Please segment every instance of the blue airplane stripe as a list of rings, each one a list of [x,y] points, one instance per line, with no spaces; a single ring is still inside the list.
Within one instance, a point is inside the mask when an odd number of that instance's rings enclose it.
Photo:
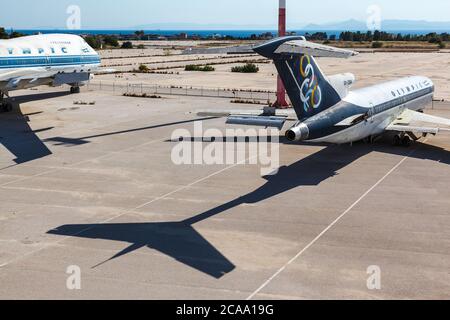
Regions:
[[[63,63],[43,64],[38,64],[18,65],[9,65],[1,66],[0,64],[0,69],[15,69],[19,68],[36,67],[43,67],[62,66],[68,66],[72,65],[74,66],[91,65],[100,64],[100,61],[96,62],[92,62],[78,63],[73,63],[71,62],[67,63]]]
[[[45,57],[41,56],[17,57],[10,57],[0,58],[0,69],[11,68],[36,67],[46,66],[69,65],[96,64],[100,64],[100,58],[96,55],[87,55],[83,56],[79,55],[71,55],[69,56],[49,56]]]
[[[20,56],[4,57],[0,57],[0,60],[7,59],[27,59],[46,58],[70,58],[74,57],[91,58],[99,58],[99,56],[97,55],[55,55],[49,56],[42,55],[38,56]]]

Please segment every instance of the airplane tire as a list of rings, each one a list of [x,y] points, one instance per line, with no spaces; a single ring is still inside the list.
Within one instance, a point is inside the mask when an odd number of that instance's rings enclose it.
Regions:
[[[80,93],[80,87],[71,87],[70,89],[70,93],[72,94],[76,94]]]
[[[3,103],[1,106],[1,111],[4,112],[11,112],[13,109],[13,105],[10,103]]]
[[[401,143],[402,142],[400,137],[397,135],[396,134],[393,138],[393,145],[395,146],[399,146]]]
[[[409,147],[411,144],[411,138],[410,140],[409,136],[405,136],[401,141],[402,146],[407,147]]]

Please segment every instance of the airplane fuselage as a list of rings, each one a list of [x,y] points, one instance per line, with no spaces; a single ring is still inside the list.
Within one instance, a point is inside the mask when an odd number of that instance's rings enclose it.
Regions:
[[[405,78],[352,91],[338,104],[299,123],[301,134],[300,140],[314,142],[323,142],[341,144],[357,141],[383,133],[389,125],[407,109],[418,111],[422,110],[433,101],[434,86],[432,81],[425,77],[408,77]]]
[[[0,92],[5,93],[14,90],[29,88],[41,85],[49,85],[56,86],[64,84],[68,84],[77,87],[82,85],[90,79],[90,75],[100,67],[100,59],[98,54],[80,37],[75,35],[53,34],[46,35],[37,35],[5,40],[0,40]]]

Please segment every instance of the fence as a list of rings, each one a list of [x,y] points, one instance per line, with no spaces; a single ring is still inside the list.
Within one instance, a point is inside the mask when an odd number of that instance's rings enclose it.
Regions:
[[[432,104],[431,105],[431,109],[436,110],[449,110],[450,108],[450,101],[442,100],[433,100]]]
[[[137,94],[158,95],[194,96],[203,97],[212,97],[233,99],[240,100],[246,100],[257,101],[265,103],[269,101],[272,102],[276,101],[276,92],[246,89],[213,88],[209,87],[177,86],[152,85],[141,83],[124,83],[95,81],[88,82],[86,89],[92,91],[107,91],[120,94]],[[450,101],[434,100],[429,107],[432,109],[444,109],[448,110],[450,107]],[[286,96],[287,102],[290,99]]]
[[[141,83],[128,83],[106,82],[99,81],[97,82],[91,81],[87,86],[87,90],[94,91],[107,91],[122,94],[136,94],[159,95],[195,96],[204,97],[213,97],[243,100],[252,100],[265,102],[270,101],[274,101],[276,98],[276,92],[267,91],[234,89],[222,88],[183,86],[174,86],[152,85]]]

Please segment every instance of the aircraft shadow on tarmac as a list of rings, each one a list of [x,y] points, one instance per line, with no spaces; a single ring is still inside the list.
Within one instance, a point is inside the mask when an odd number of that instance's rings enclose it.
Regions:
[[[90,143],[90,139],[100,138],[104,137],[124,134],[160,128],[165,127],[173,126],[195,122],[201,121],[205,121],[215,119],[218,117],[206,117],[204,118],[199,118],[181,121],[161,124],[130,129],[99,134],[95,135],[86,136],[77,138],[59,137],[55,137],[51,138],[45,140],[45,142],[54,142],[58,145],[63,145],[72,146],[81,145],[85,144]]]
[[[444,149],[419,143],[414,147],[416,151],[411,154],[411,149],[407,148],[394,147],[383,144],[366,145],[361,143],[353,146],[334,146],[326,147],[320,151],[290,165],[282,167],[276,175],[264,177],[268,181],[257,189],[243,196],[182,221],[178,222],[111,224],[100,224],[68,225],[62,226],[48,232],[50,234],[83,238],[109,240],[129,243],[129,246],[105,262],[118,258],[141,248],[146,247],[156,250],[192,268],[218,279],[235,269],[235,265],[230,261],[199,233],[195,230],[194,225],[220,214],[225,213],[243,204],[250,204],[259,203],[290,190],[304,186],[317,185],[331,177],[335,176],[338,171],[373,151],[409,156],[413,158],[424,159],[450,164],[450,153]]]
[[[29,121],[28,117],[42,113],[44,112],[41,111],[28,114],[23,114],[19,104],[27,102],[55,98],[67,95],[69,94],[66,92],[51,92],[53,93],[35,94],[31,94],[13,98],[14,111],[10,113],[0,113],[0,143],[10,152],[16,157],[13,161],[17,164],[20,164],[45,157],[52,154],[52,153],[40,139],[36,134],[53,129],[52,127],[47,128],[43,128],[33,131],[28,122]]]

